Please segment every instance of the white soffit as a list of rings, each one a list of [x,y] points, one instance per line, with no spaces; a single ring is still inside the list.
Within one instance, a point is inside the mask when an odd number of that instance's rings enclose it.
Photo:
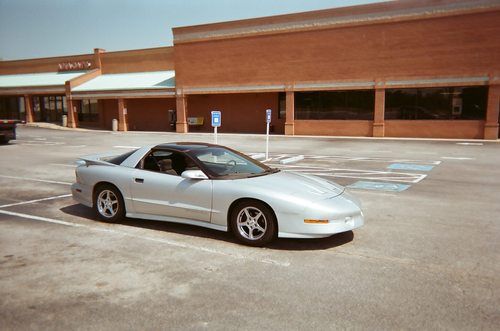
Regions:
[[[126,73],[114,74],[107,74],[99,76],[84,83],[72,89],[72,92],[108,91],[117,90],[129,90],[152,89],[162,89],[175,88],[175,71],[171,70],[172,71],[147,72]]]
[[[42,73],[22,74],[4,75],[0,75],[0,88],[34,87],[49,86],[64,86],[66,81],[73,79],[77,77],[86,73],[85,71],[79,71],[77,72],[50,72]]]

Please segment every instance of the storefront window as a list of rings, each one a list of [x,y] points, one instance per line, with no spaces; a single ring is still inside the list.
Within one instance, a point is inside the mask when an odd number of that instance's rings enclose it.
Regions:
[[[487,87],[445,87],[443,88],[394,89],[386,89],[385,108],[385,119],[422,120],[450,120],[454,119],[473,120],[485,120],[487,97]]]
[[[81,105],[80,110],[78,114],[78,117],[79,121],[84,122],[98,122],[99,118],[98,113],[98,105],[97,100],[90,100],[86,99],[81,101]]]
[[[278,119],[286,119],[286,93],[280,92],[278,95]]]
[[[0,119],[20,119],[24,117],[20,117],[19,100],[21,98],[11,97],[0,97]]]
[[[32,98],[33,102],[34,121],[37,122],[38,122],[42,120],[41,107],[42,107],[41,102],[41,98],[36,96]]]
[[[67,115],[67,105],[66,96],[63,96],[62,99],[62,108],[63,114]]]
[[[25,98],[23,97],[19,97],[18,100],[19,117],[17,118],[25,118]]]
[[[358,91],[331,91],[309,92],[295,92],[295,119],[320,120],[373,120],[374,114],[374,90],[360,90]]]

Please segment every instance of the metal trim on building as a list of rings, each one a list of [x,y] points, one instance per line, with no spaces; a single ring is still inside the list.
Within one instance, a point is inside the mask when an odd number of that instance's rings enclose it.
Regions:
[[[253,85],[198,87],[177,88],[177,95],[206,94],[239,93],[264,92],[283,92],[287,90],[300,92],[301,91],[317,91],[340,90],[352,90],[382,88],[398,88],[452,86],[476,86],[487,85],[489,82],[489,76],[479,76],[475,77],[450,77],[430,78],[408,79],[384,81],[341,81],[319,82],[310,83],[306,82],[291,84],[261,85]]]
[[[33,94],[37,95],[44,94],[65,94],[65,87],[63,86],[49,87],[38,86],[36,87],[10,88],[0,88],[0,95],[18,95]]]

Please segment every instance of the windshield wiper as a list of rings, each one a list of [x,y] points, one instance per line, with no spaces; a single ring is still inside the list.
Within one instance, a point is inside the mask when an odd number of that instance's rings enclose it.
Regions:
[[[269,169],[264,171],[260,173],[253,173],[248,176],[249,178],[251,177],[255,177],[262,176],[278,172],[281,170],[277,168],[271,168]]]

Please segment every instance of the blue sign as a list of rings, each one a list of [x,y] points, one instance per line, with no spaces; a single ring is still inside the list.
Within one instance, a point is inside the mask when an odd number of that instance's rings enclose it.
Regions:
[[[221,125],[221,112],[219,111],[212,111],[211,114],[211,123],[212,127],[220,127]]]
[[[271,109],[267,109],[266,112],[266,123],[271,123],[271,117],[272,111]]]

